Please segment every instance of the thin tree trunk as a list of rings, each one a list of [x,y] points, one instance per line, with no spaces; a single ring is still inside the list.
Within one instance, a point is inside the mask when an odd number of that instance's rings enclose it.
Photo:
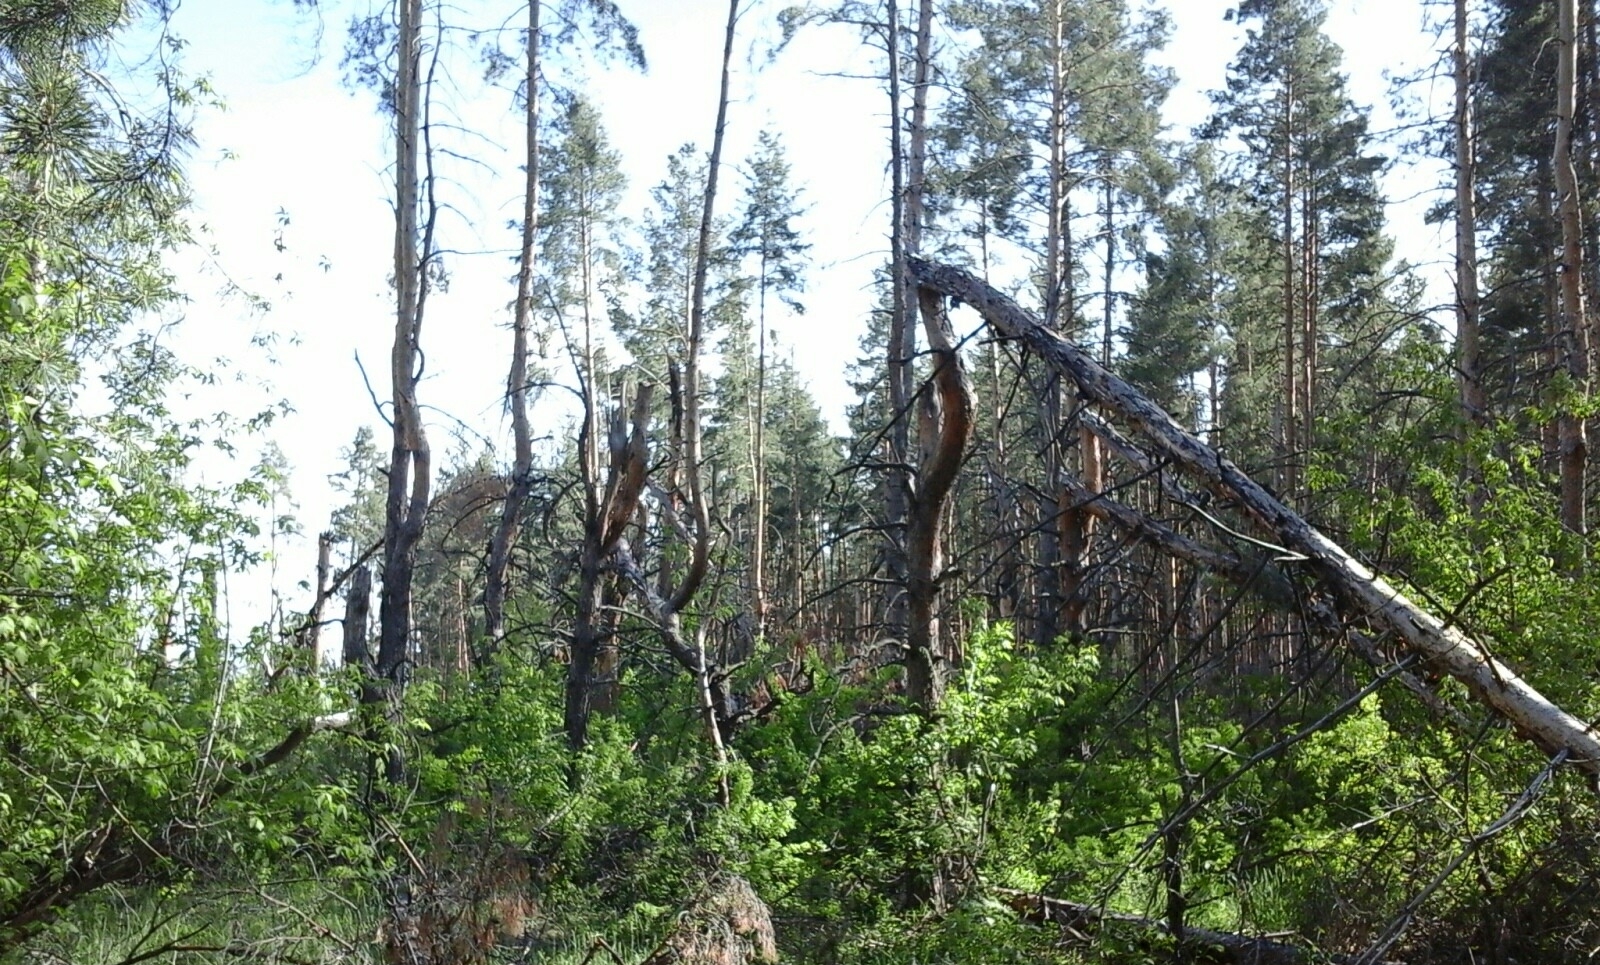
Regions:
[[[765,638],[768,609],[766,577],[767,495],[765,436],[766,408],[765,400],[767,369],[766,363],[767,341],[766,313],[768,285],[767,245],[763,244],[762,249],[758,303],[757,362],[754,425],[751,463],[754,492],[753,507],[753,542],[750,562],[753,608],[756,625],[755,636],[758,642]]]
[[[576,751],[585,746],[597,683],[595,673],[599,649],[605,638],[600,623],[603,594],[601,561],[605,555],[612,483],[617,477],[617,452],[612,435],[612,468],[603,492],[600,476],[600,414],[594,340],[591,216],[586,197],[579,215],[578,250],[582,296],[582,341],[577,358],[579,393],[583,407],[578,440],[579,479],[584,502],[583,539],[578,568],[577,607],[571,637],[564,706],[564,725],[569,746]]]
[[[1320,277],[1318,258],[1320,225],[1317,213],[1318,198],[1313,173],[1308,171],[1303,181],[1301,256],[1303,267],[1303,279],[1301,291],[1301,341],[1300,352],[1301,420],[1298,450],[1308,461],[1316,443],[1316,371],[1318,352]]]
[[[499,650],[504,638],[504,611],[510,556],[520,528],[521,516],[532,489],[532,438],[528,415],[528,344],[533,312],[533,282],[538,219],[539,157],[538,105],[539,89],[540,0],[529,0],[529,16],[526,47],[525,168],[524,206],[516,292],[513,313],[513,349],[508,384],[508,406],[511,414],[514,444],[512,476],[500,520],[491,541],[484,591],[485,634],[484,653],[491,656]]]
[[[1561,344],[1561,280],[1557,271],[1542,273],[1542,292],[1545,310],[1545,329],[1535,370],[1539,405],[1553,411],[1559,404],[1557,393],[1557,374],[1563,367]],[[1555,179],[1552,158],[1540,158],[1537,169],[1541,240],[1552,248],[1559,244],[1559,220],[1557,214]],[[1552,474],[1559,474],[1560,456],[1560,416],[1545,422],[1541,428],[1541,450],[1544,464]]]
[[[1456,375],[1464,445],[1462,472],[1475,494],[1479,467],[1472,448],[1471,429],[1488,425],[1487,405],[1481,374],[1480,302],[1476,237],[1476,160],[1471,94],[1471,65],[1467,47],[1469,19],[1466,0],[1454,0],[1454,40],[1452,58],[1455,91],[1454,114],[1456,179],[1455,263],[1456,305]],[[1480,497],[1473,495],[1475,506]]]
[[[1101,174],[1103,182],[1103,229],[1105,237],[1105,263],[1103,267],[1103,303],[1101,364],[1110,367],[1113,349],[1115,308],[1114,289],[1114,274],[1117,252],[1115,212],[1114,167],[1108,153],[1101,162]]]
[[[327,599],[331,592],[329,584],[331,573],[331,556],[335,535],[328,530],[319,534],[316,568],[316,595],[301,638],[301,645],[306,653],[302,667],[305,673],[315,673],[319,669],[321,633]]]
[[[420,335],[427,292],[426,263],[431,251],[432,218],[419,227],[420,166],[426,158],[422,138],[423,80],[421,74],[422,45],[421,40],[422,0],[405,0],[400,4],[395,101],[396,168],[396,221],[394,261],[397,303],[391,362],[393,440],[385,508],[385,538],[378,655],[374,672],[387,688],[391,708],[396,710],[404,689],[412,619],[412,588],[416,549],[428,508],[431,478],[429,449],[416,393],[421,364]],[[403,764],[398,751],[390,750],[385,774],[392,784],[401,781]]]
[[[1561,312],[1560,331],[1562,359],[1577,397],[1564,402],[1559,424],[1561,517],[1564,527],[1581,536],[1587,533],[1585,481],[1588,454],[1586,420],[1575,411],[1588,396],[1590,371],[1589,328],[1583,290],[1582,212],[1572,153],[1576,84],[1576,0],[1558,0],[1557,122],[1553,162],[1562,239],[1560,274]]]
[[[718,104],[694,265],[690,314],[690,327],[683,379],[684,443],[684,473],[689,487],[690,511],[694,524],[692,555],[686,574],[667,604],[670,616],[676,619],[693,599],[707,575],[711,537],[709,507],[702,481],[702,430],[700,414],[700,364],[704,338],[706,300],[718,179],[726,132],[732,57],[741,0],[730,0],[722,55]],[[728,759],[719,719],[712,668],[706,655],[704,625],[695,632],[696,661],[688,668],[695,676],[709,738],[717,764],[720,799],[726,808],[732,799],[727,772]]]
[[[1044,492],[1053,493],[1055,498],[1041,501],[1048,514],[1040,530],[1039,555],[1040,590],[1036,604],[1035,643],[1048,647],[1065,629],[1064,610],[1076,587],[1062,560],[1072,539],[1071,506],[1058,482],[1066,469],[1066,445],[1064,437],[1061,381],[1058,373],[1047,373],[1043,402],[1044,428],[1046,435]],[[1065,13],[1063,0],[1053,0],[1050,7],[1051,53],[1050,162],[1044,280],[1044,317],[1046,324],[1061,331],[1074,307],[1064,300],[1068,268],[1068,201],[1065,174],[1066,109],[1065,72]]]
[[[889,419],[887,430],[889,471],[884,494],[884,561],[888,574],[884,612],[885,629],[890,637],[903,640],[906,636],[908,567],[906,545],[911,490],[910,445],[910,408],[913,392],[914,333],[911,317],[911,289],[906,262],[908,247],[905,154],[901,126],[900,49],[899,9],[897,0],[886,0],[886,37],[890,109],[891,191],[891,311],[886,349]]]
[[[1296,451],[1299,393],[1295,358],[1297,322],[1294,276],[1295,271],[1294,218],[1295,164],[1293,142],[1294,103],[1292,80],[1284,86],[1283,186],[1280,241],[1283,266],[1282,270],[1283,364],[1282,423],[1279,431],[1282,463],[1280,475],[1282,491],[1287,499],[1293,500],[1298,483],[1296,471]]]

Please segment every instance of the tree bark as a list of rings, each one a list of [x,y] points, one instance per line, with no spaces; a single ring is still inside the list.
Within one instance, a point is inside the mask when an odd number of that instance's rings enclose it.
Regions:
[[[907,583],[909,579],[906,546],[911,497],[910,434],[910,409],[914,393],[912,364],[915,348],[911,311],[913,290],[907,268],[907,177],[901,120],[900,45],[899,5],[896,0],[885,0],[891,167],[891,305],[886,347],[887,396],[890,421],[886,431],[889,471],[885,479],[883,549],[886,574],[883,620],[889,637],[903,640],[907,632]]]
[[[538,229],[539,177],[539,139],[538,118],[540,30],[541,0],[530,0],[526,43],[525,168],[524,206],[516,294],[513,311],[513,347],[508,383],[508,406],[512,420],[514,455],[511,479],[499,523],[491,540],[484,590],[485,629],[483,651],[490,657],[500,649],[504,635],[504,612],[510,556],[520,529],[521,517],[531,491],[533,467],[532,440],[528,414],[528,342],[532,324],[535,251]]]
[[[1575,410],[1588,397],[1590,370],[1590,339],[1583,283],[1582,210],[1572,153],[1576,87],[1576,0],[1558,0],[1556,139],[1553,158],[1557,195],[1557,210],[1562,236],[1560,275],[1560,323],[1558,329],[1565,370],[1572,384],[1568,389],[1577,396],[1563,402],[1559,419],[1560,496],[1562,524],[1570,531],[1581,536],[1587,534],[1585,484],[1588,453],[1586,420]]]
[[[1344,614],[1376,623],[1435,668],[1460,680],[1475,700],[1509,720],[1520,736],[1549,753],[1568,750],[1569,761],[1600,779],[1600,737],[1593,728],[1558,707],[1492,654],[1488,647],[1421,608],[1309,524],[1215,450],[1198,440],[1146,397],[1020,308],[1012,299],[962,270],[913,258],[911,268],[919,284],[973,306],[1000,335],[1018,340],[1056,370],[1073,379],[1083,395],[1136,428],[1155,449],[1158,456],[1182,468],[1221,498],[1235,503],[1300,559],[1293,560],[1334,591]]]
[[[706,296],[709,271],[716,196],[727,121],[732,55],[741,0],[730,0],[721,65],[719,95],[696,251],[691,294],[690,327],[683,377],[684,435],[684,473],[689,489],[690,511],[695,527],[691,560],[683,580],[673,594],[671,605],[674,612],[681,612],[696,594],[707,573],[711,534],[709,511],[702,481],[702,427],[700,415],[700,366],[704,339]]]
[[[579,558],[578,603],[565,689],[564,724],[569,746],[576,750],[584,747],[597,694],[608,681],[597,679],[596,668],[607,663],[601,656],[610,639],[602,617],[604,590],[605,561],[622,538],[639,505],[648,477],[648,422],[653,387],[645,383],[636,390],[629,422],[620,404],[613,413],[609,434],[610,460],[603,489],[589,483],[586,470],[585,487],[595,495],[587,499],[583,542]],[[598,443],[587,438],[580,442],[581,451],[591,454]],[[598,457],[584,455],[585,462]],[[616,673],[614,660],[609,672]]]
[[[1076,529],[1071,502],[1056,482],[1067,469],[1061,379],[1053,372],[1047,374],[1041,406],[1047,442],[1044,449],[1046,481],[1044,491],[1051,496],[1041,500],[1041,512],[1049,512],[1041,527],[1038,549],[1039,590],[1037,596],[1034,641],[1041,646],[1049,646],[1062,632],[1073,629],[1073,617],[1065,612],[1077,588],[1076,574],[1068,563]],[[1049,154],[1047,221],[1046,225],[1043,306],[1045,325],[1062,331],[1075,308],[1066,292],[1070,271],[1068,187],[1066,181],[1066,16],[1064,0],[1051,0],[1049,17],[1051,64],[1050,111],[1048,120]]]
[[[935,370],[923,397],[920,431],[922,452],[913,503],[908,545],[909,575],[907,590],[909,615],[907,645],[907,697],[925,716],[935,711],[942,697],[946,660],[940,642],[939,582],[943,574],[942,518],[971,435],[975,405],[971,384],[963,365],[939,294],[919,287],[918,298],[925,330],[933,350]]]
[[[768,515],[766,447],[765,438],[767,362],[767,325],[766,314],[768,279],[766,246],[763,244],[758,299],[758,312],[757,364],[751,457],[751,467],[753,492],[752,509],[753,520],[750,568],[752,608],[755,621],[755,640],[760,641],[765,638],[769,605],[766,578],[767,533]]]
[[[1481,427],[1487,424],[1487,405],[1481,377],[1480,302],[1476,237],[1476,167],[1471,95],[1471,66],[1467,48],[1468,24],[1467,0],[1455,0],[1453,62],[1455,94],[1454,113],[1456,178],[1455,260],[1456,282],[1456,374],[1463,427]],[[1469,450],[1463,467],[1469,477],[1476,476],[1477,468]]]
[[[391,706],[396,708],[404,690],[412,623],[412,598],[416,548],[428,509],[431,478],[429,449],[416,392],[421,370],[420,335],[427,293],[427,261],[431,251],[432,218],[419,227],[422,142],[423,83],[421,73],[422,44],[421,40],[422,0],[404,0],[400,5],[397,56],[399,68],[394,97],[396,149],[396,222],[394,260],[397,306],[391,358],[392,407],[392,448],[385,508],[384,558],[376,675],[386,688]],[[403,765],[398,751],[390,753],[385,775],[392,784],[401,781]]]
[[[1296,361],[1297,325],[1295,275],[1294,217],[1295,165],[1293,134],[1294,112],[1294,87],[1291,79],[1285,83],[1283,94],[1283,188],[1280,233],[1280,256],[1282,260],[1281,296],[1283,360],[1282,421],[1280,429],[1280,486],[1287,499],[1293,500],[1298,484],[1296,469],[1299,413],[1299,390]]]

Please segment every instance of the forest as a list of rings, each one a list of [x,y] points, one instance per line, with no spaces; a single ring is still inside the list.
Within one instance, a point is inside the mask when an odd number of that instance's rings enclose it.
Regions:
[[[590,77],[646,68],[651,53],[623,0],[387,1],[351,18],[313,0],[278,0],[284,16],[327,17],[347,87],[387,127],[386,342],[364,356],[371,424],[345,447],[329,520],[264,515],[307,481],[287,468],[307,452],[260,457],[274,410],[192,413],[188,394],[223,380],[168,331],[191,294],[175,264],[206,244],[190,203],[196,120],[229,95],[186,69],[172,0],[0,0],[0,965],[896,963],[1580,963],[1600,949],[1600,584],[1590,519],[1600,252],[1600,10],[1594,0],[1432,0],[1422,8],[1438,57],[1422,75],[1393,77],[1399,127],[1377,132],[1326,29],[1332,0],[1241,0],[1225,14],[1242,38],[1203,123],[1184,131],[1166,121],[1168,8],[1130,0],[718,0],[716,96],[673,112],[687,145],[662,160],[642,219],[626,211],[623,163]],[[881,117],[885,169],[844,173],[886,189],[864,232],[882,234],[870,300],[852,326],[848,420],[835,425],[773,325],[798,318],[829,256],[809,240],[807,199],[780,126],[754,132],[733,86],[824,33],[874,66],[850,81]],[[489,437],[452,445],[428,351],[460,337],[436,308],[456,278],[470,102],[503,104],[519,137],[495,350],[481,381],[505,386]],[[1398,223],[1387,172],[1408,165],[1437,174],[1421,224]],[[1443,294],[1395,243],[1427,226],[1451,239]],[[239,601],[267,566],[284,575],[267,600]]]

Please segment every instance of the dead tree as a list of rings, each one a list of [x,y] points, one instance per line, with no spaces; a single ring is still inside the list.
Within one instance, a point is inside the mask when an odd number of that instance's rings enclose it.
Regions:
[[[603,485],[591,470],[584,470],[585,507],[583,544],[580,551],[578,600],[566,683],[564,723],[569,744],[574,750],[584,747],[597,693],[607,681],[599,678],[616,672],[616,662],[602,659],[608,635],[601,620],[605,570],[608,558],[618,547],[637,510],[647,477],[648,463],[647,433],[652,386],[643,384],[634,395],[631,420],[625,419],[622,405],[613,412],[608,439],[610,461]],[[599,461],[592,455],[598,447],[593,419],[586,418],[579,451],[586,466]]]
[[[1331,592],[1334,605],[1346,620],[1375,623],[1432,667],[1461,681],[1475,700],[1511,722],[1518,735],[1550,754],[1565,752],[1567,761],[1600,779],[1600,736],[1594,728],[1561,709],[1493,655],[1489,647],[1423,609],[1320,532],[1210,446],[1198,440],[1149,399],[1018,306],[1014,300],[963,270],[912,258],[911,269],[919,285],[971,305],[1001,335],[1018,341],[1043,361],[1076,383],[1081,394],[1137,432],[1160,459],[1182,469],[1216,496],[1236,504],[1288,552],[1292,561]]]
[[[910,443],[909,412],[913,395],[915,336],[910,314],[913,289],[905,260],[907,252],[916,251],[908,233],[905,151],[901,123],[900,11],[897,0],[887,0],[885,8],[885,37],[890,124],[891,208],[891,300],[886,352],[886,364],[889,423],[886,430],[888,473],[883,482],[883,564],[888,574],[882,619],[890,636],[900,637],[905,633],[907,600],[905,594],[908,572],[904,533],[910,513]]]
[[[394,91],[396,170],[394,257],[396,296],[395,325],[391,350],[392,442],[385,506],[383,573],[379,618],[379,644],[374,670],[395,719],[406,681],[412,621],[412,596],[417,544],[421,536],[429,504],[431,477],[431,456],[416,392],[422,369],[421,332],[428,289],[428,263],[432,245],[433,216],[419,223],[422,205],[420,168],[425,152],[422,142],[423,93],[421,24],[423,0],[405,0],[400,4],[397,43],[398,74]],[[385,767],[387,781],[396,785],[402,778],[403,761],[392,740]]]
[[[610,549],[594,562],[614,568],[639,593],[668,649],[695,681],[698,707],[718,769],[719,794],[725,807],[731,794],[726,775],[726,739],[729,710],[722,675],[707,655],[705,621],[700,621],[690,640],[685,634],[682,615],[701,589],[709,570],[712,535],[709,502],[702,475],[701,365],[705,333],[706,298],[718,178],[727,121],[732,55],[742,0],[729,0],[717,111],[698,235],[690,297],[688,338],[681,379],[674,377],[673,407],[682,456],[682,470],[688,514],[684,532],[691,545],[690,560],[675,589],[652,584],[620,533]],[[679,494],[670,492],[666,494],[667,514],[676,518],[670,503]]]
[[[491,655],[499,649],[504,633],[504,605],[511,552],[520,528],[521,517],[532,489],[533,464],[531,431],[528,415],[528,351],[533,312],[533,284],[535,252],[538,231],[539,145],[538,120],[540,29],[541,0],[530,0],[526,44],[524,194],[524,205],[516,293],[513,310],[513,348],[507,390],[507,403],[512,419],[514,454],[512,476],[498,525],[490,545],[484,593],[484,654]]]
[[[918,303],[934,360],[934,372],[923,393],[919,418],[920,459],[912,494],[909,532],[907,542],[907,696],[924,715],[934,712],[942,695],[945,664],[949,662],[940,642],[939,584],[944,570],[942,520],[950,492],[959,471],[972,431],[975,405],[971,384],[960,358],[941,295],[931,289],[918,288]]]

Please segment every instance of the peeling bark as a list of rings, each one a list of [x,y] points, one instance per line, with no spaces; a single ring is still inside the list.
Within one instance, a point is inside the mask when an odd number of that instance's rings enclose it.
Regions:
[[[942,517],[971,435],[975,405],[971,384],[960,358],[940,295],[926,288],[918,288],[918,299],[925,330],[933,351],[935,369],[928,390],[924,392],[920,426],[922,452],[913,499],[907,546],[908,568],[907,695],[925,715],[935,710],[941,697],[945,661],[940,642],[939,580],[943,573]]]

